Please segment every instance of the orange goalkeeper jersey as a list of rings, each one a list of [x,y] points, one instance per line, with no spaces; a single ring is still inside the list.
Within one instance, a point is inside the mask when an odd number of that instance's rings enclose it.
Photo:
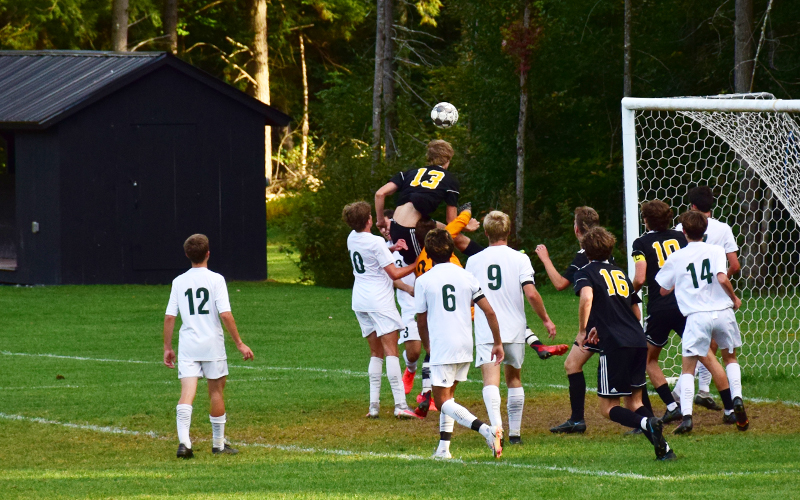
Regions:
[[[448,224],[445,228],[451,235],[454,239],[464,229],[471,219],[471,211],[463,211],[458,216],[458,217]],[[416,260],[415,265],[415,275],[417,278],[433,267],[433,262],[427,255],[424,247]],[[450,257],[450,262],[463,268],[462,264],[455,254]]]

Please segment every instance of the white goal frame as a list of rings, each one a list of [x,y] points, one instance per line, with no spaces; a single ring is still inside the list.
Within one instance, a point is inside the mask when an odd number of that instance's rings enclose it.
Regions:
[[[628,269],[631,280],[636,268],[631,254],[633,241],[643,233],[643,223],[640,218],[639,179],[639,157],[637,131],[637,112],[734,112],[785,113],[800,114],[800,100],[787,100],[775,99],[767,94],[760,95],[738,95],[702,97],[656,98],[642,98],[626,97],[621,100],[622,117],[625,232],[627,249]],[[776,192],[772,190],[773,196],[785,206],[797,206],[796,202],[787,204],[787,192]],[[800,221],[796,209],[790,209],[792,219],[800,226]],[[786,373],[800,375],[800,366],[790,369]],[[672,207],[677,215],[684,211],[686,207]],[[769,367],[765,370],[760,367],[752,373],[772,372]],[[724,139],[720,139],[738,154],[738,150]],[[665,374],[668,368],[675,374],[675,367],[665,366]],[[762,176],[757,174],[760,181],[766,182]],[[748,340],[744,338],[745,345]]]

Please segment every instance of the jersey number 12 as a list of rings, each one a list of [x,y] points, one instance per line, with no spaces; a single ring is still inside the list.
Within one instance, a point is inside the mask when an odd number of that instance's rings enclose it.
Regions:
[[[209,299],[209,291],[205,288],[198,288],[196,291],[196,299],[202,299],[197,310],[197,314],[209,314],[208,310],[204,308],[207,303]],[[186,290],[185,294],[188,299],[189,309],[189,315],[195,315],[195,310],[193,296],[193,292],[191,288]]]

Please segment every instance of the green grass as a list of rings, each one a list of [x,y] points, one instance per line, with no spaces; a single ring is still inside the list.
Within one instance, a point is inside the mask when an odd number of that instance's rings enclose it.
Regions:
[[[0,437],[4,446],[0,466],[0,498],[400,498],[418,494],[446,498],[593,498],[615,495],[662,499],[666,494],[693,495],[702,490],[704,498],[765,498],[794,497],[800,474],[797,462],[799,407],[777,403],[749,405],[752,429],[743,434],[719,423],[719,414],[698,410],[695,435],[669,439],[681,459],[672,463],[655,463],[650,445],[641,437],[623,437],[621,428],[598,417],[595,395],[587,394],[587,435],[554,437],[546,430],[569,414],[562,359],[541,361],[530,355],[525,365],[526,405],[522,447],[508,449],[497,467],[477,434],[457,427],[453,442],[454,464],[427,460],[438,439],[438,413],[421,422],[400,422],[390,417],[390,391],[384,379],[382,419],[366,421],[368,351],[350,307],[350,291],[272,282],[229,284],[232,306],[244,340],[255,351],[255,362],[243,363],[233,345],[228,345],[230,373],[226,394],[229,439],[240,444],[241,453],[234,457],[211,457],[207,396],[202,382],[194,408],[192,433],[197,459],[188,462],[176,460],[175,406],[180,391],[176,372],[162,366],[161,327],[169,289],[163,286],[1,287],[0,370]],[[543,287],[544,300],[559,331],[557,342],[569,343],[576,332],[577,298]],[[800,401],[797,378],[746,378],[745,396]],[[458,388],[457,399],[485,420],[478,371],[472,368],[469,381]],[[57,423],[120,428],[154,435],[111,434],[94,428],[68,427]],[[595,386],[596,358],[584,368],[590,386]],[[92,359],[32,356],[22,354],[50,354]],[[542,326],[531,316],[531,326],[540,331]]]

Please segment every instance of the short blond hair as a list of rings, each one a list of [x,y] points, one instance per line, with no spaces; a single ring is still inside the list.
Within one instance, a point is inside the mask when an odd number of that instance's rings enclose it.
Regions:
[[[511,227],[510,217],[506,214],[500,211],[495,210],[488,213],[484,218],[483,222],[485,234],[486,234],[491,244],[501,240],[507,240],[510,233]]]
[[[454,155],[454,150],[449,142],[442,140],[432,140],[427,147],[427,160],[430,165],[437,165],[441,166],[449,162]]]

